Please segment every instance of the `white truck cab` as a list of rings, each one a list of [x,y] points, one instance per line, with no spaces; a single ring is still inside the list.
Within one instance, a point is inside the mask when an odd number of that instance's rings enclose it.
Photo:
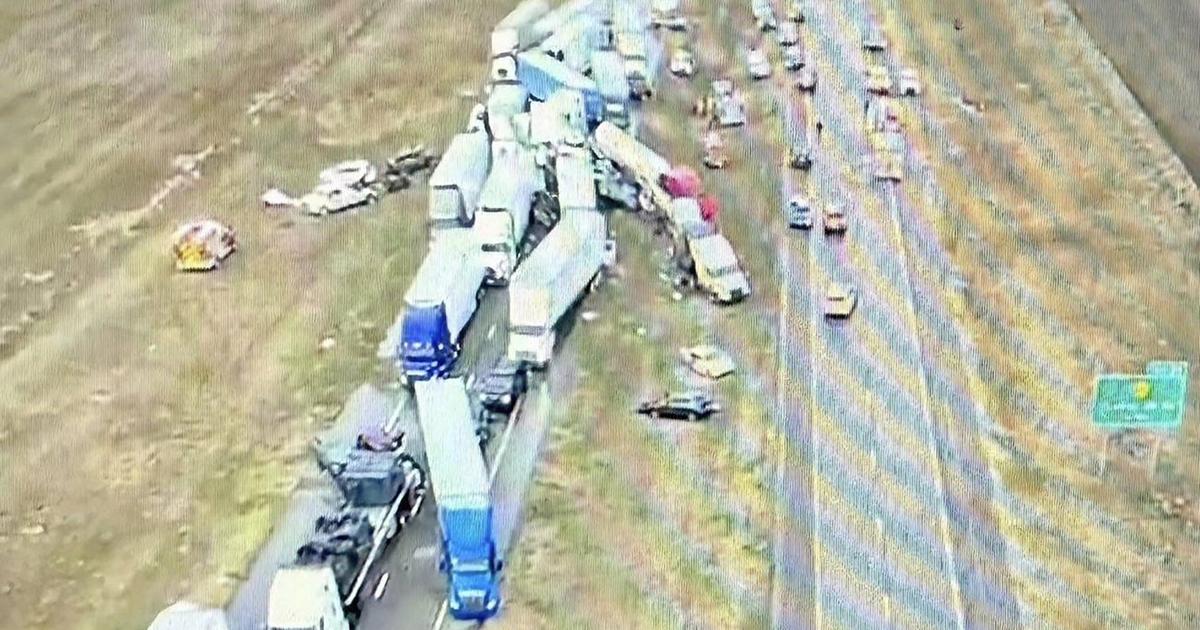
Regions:
[[[351,630],[351,623],[344,612],[338,587],[332,570],[324,566],[295,566],[278,569],[268,592],[267,625],[268,630]]]

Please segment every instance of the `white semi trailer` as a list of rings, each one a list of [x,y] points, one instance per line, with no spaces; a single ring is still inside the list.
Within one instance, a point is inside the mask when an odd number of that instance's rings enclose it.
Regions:
[[[562,317],[599,275],[606,256],[607,242],[607,229],[605,217],[601,213],[593,211],[563,212],[557,224],[514,275],[510,284],[508,358],[543,369],[551,358],[556,338],[556,327]]]
[[[597,153],[610,161],[639,187],[638,204],[641,210],[667,212],[670,207],[671,198],[661,185],[662,176],[670,172],[671,166],[669,161],[636,139],[630,134],[613,123],[605,121],[599,124],[593,134],[593,143]]]
[[[560,144],[555,160],[555,174],[559,208],[562,213],[578,210],[589,210],[593,211],[597,209],[597,189],[592,156],[586,149]]]
[[[537,190],[544,189],[544,176],[536,164],[533,153],[516,142],[503,143],[494,143],[496,153],[493,167],[481,195],[473,229],[480,247],[489,285],[505,285],[520,261],[520,248],[530,223],[533,199]]]
[[[429,177],[428,213],[431,233],[448,228],[468,226],[472,223],[475,208],[489,170],[491,159],[489,140],[486,132],[458,133],[451,141],[441,159]]]
[[[491,34],[491,78],[495,81],[504,81],[513,80],[516,76],[516,53],[535,46],[551,33],[539,27],[539,21],[550,12],[549,3],[544,0],[525,0],[496,25]]]

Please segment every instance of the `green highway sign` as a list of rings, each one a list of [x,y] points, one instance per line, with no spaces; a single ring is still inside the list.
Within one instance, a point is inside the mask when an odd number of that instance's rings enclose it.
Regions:
[[[1092,412],[1093,423],[1100,428],[1109,429],[1143,428],[1148,429],[1177,429],[1181,426],[1185,402],[1187,378],[1187,364],[1183,362],[1157,362],[1148,363],[1146,375],[1104,374],[1096,379],[1094,402]]]

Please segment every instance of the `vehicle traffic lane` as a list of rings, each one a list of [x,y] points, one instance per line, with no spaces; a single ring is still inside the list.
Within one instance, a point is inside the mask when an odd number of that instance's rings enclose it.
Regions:
[[[226,609],[231,627],[240,630],[257,630],[265,626],[268,594],[276,569],[292,561],[296,549],[307,542],[317,517],[337,511],[341,503],[340,495],[328,476],[317,468],[315,456],[302,471],[288,508],[253,562]],[[324,444],[352,444],[355,436],[365,428],[387,424],[394,416],[392,412],[401,402],[397,392],[382,390],[370,384],[364,384],[352,393],[332,427],[319,436]]]
[[[850,227],[843,250],[826,253],[827,261],[855,277],[859,288],[859,310],[845,328],[850,334],[838,341],[847,352],[838,357],[847,363],[846,372],[853,377],[846,385],[856,387],[868,399],[847,409],[830,409],[839,422],[855,422],[856,417],[866,417],[870,432],[857,425],[846,431],[851,442],[862,439],[874,473],[875,504],[865,511],[874,523],[878,565],[866,567],[871,579],[862,581],[887,593],[887,618],[874,622],[889,624],[898,619],[925,626],[946,627],[955,625],[954,575],[948,572],[953,560],[944,544],[944,529],[936,525],[943,520],[944,502],[939,498],[938,477],[929,467],[930,460],[936,461],[937,453],[917,457],[912,445],[934,448],[925,413],[927,394],[921,378],[920,356],[913,338],[894,319],[914,325],[896,298],[903,295],[906,278],[901,265],[899,244],[881,220],[885,215],[881,200],[865,182],[859,168],[866,146],[864,134],[845,113],[857,108],[844,106],[856,83],[843,77],[825,83],[826,87],[816,100],[827,138],[821,152],[821,163],[832,168],[822,170],[816,178],[826,199],[840,194],[860,201],[849,209]],[[820,45],[813,47],[815,57],[830,57],[826,34],[818,38]],[[823,65],[832,75],[849,55],[844,54]],[[838,462],[817,458],[823,469],[835,469]],[[822,402],[832,401],[837,392],[830,392],[830,398],[814,396]],[[821,352],[837,353],[838,347],[824,347]]]

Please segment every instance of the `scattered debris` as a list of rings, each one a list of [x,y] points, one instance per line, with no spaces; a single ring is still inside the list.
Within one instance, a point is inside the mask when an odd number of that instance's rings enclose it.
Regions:
[[[318,347],[319,351],[326,352],[331,350],[335,348],[337,344],[336,340],[332,337],[324,337],[319,343]]]
[[[278,188],[272,187],[263,193],[260,198],[266,207],[299,207],[300,201]]]
[[[36,273],[27,271],[23,275],[23,283],[35,285],[43,284],[54,279],[55,273],[49,269],[45,271]]]
[[[591,322],[596,320],[600,316],[594,311],[589,310],[581,313],[581,319],[585,322]]]
[[[229,256],[236,251],[238,246],[235,232],[229,227],[213,219],[202,219],[186,223],[176,230],[172,238],[172,251],[175,257],[177,269],[183,271],[207,271],[215,269]]]

